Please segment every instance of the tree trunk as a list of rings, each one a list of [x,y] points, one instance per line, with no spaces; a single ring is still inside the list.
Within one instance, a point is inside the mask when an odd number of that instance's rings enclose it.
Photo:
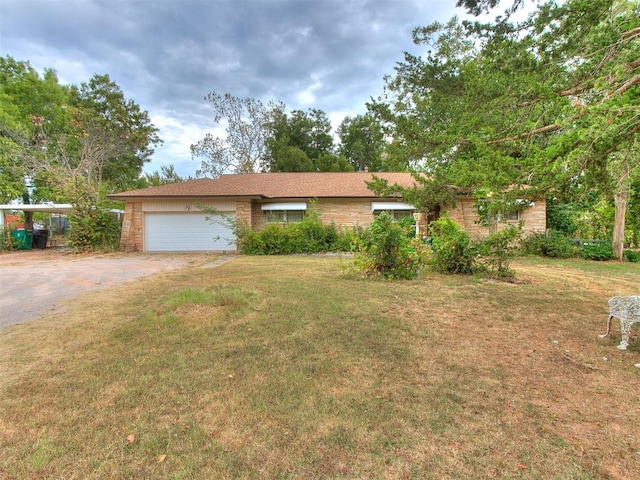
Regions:
[[[25,226],[25,230],[29,232],[33,232],[33,212],[29,211],[24,211]],[[23,196],[23,203],[26,204],[30,204],[30,196],[28,192],[26,192]]]
[[[623,255],[625,235],[626,212],[628,203],[629,191],[629,183],[630,169],[628,161],[625,159],[622,164],[619,178],[618,178],[616,191],[614,195],[615,215],[612,243],[613,251],[615,258],[619,261],[623,261]]]
[[[617,260],[622,261],[623,257],[623,253],[625,236],[625,226],[626,212],[628,200],[628,192],[617,192],[614,199],[615,207],[615,218],[614,223],[612,244],[613,248],[613,253]]]

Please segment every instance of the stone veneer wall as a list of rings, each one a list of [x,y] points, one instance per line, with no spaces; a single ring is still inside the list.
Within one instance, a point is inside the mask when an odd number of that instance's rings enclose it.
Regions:
[[[126,251],[141,251],[143,248],[143,224],[142,203],[138,202],[126,202],[125,211],[122,227],[120,243],[120,249]]]

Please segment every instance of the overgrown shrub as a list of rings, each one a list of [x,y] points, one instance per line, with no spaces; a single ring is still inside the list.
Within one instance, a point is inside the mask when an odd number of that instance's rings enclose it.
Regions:
[[[334,224],[326,225],[321,223],[317,210],[310,210],[302,221],[290,225],[290,241],[294,243],[299,253],[309,253],[324,252],[333,250],[339,234]]]
[[[401,279],[413,279],[418,275],[425,262],[426,249],[423,242],[414,239],[409,231],[413,226],[408,227],[395,221],[389,213],[384,212],[377,216],[369,228],[362,231],[355,241],[355,251],[354,266],[356,270],[367,275],[379,275],[386,278]]]
[[[430,224],[430,232],[432,240],[431,244],[433,255],[430,263],[433,270],[443,273],[471,274],[476,271],[475,264],[476,251],[467,233],[461,230],[459,226],[448,216],[443,216]]]
[[[0,251],[9,250],[13,248],[13,243],[10,237],[10,231],[1,227],[0,228]]]
[[[341,252],[355,252],[357,240],[365,229],[359,226],[356,226],[351,229],[342,229],[338,230],[338,235],[333,245],[334,248],[330,251]]]
[[[518,240],[522,237],[522,229],[511,225],[506,228],[490,234],[488,237],[477,242],[474,245],[479,257],[478,267],[485,271],[489,276],[504,280],[512,279],[515,275],[513,271],[509,269],[511,260],[517,256],[519,252]]]
[[[244,254],[259,255],[280,255],[306,253],[316,253],[332,251],[343,251],[349,247],[349,240],[344,232],[338,231],[335,225],[324,225],[320,220],[318,211],[311,209],[301,222],[280,224],[276,223],[268,224],[263,230],[256,232],[243,223],[236,223],[235,229],[239,251]]]
[[[70,228],[67,245],[72,248],[82,251],[109,250],[114,250],[118,248],[120,237],[120,225],[117,219],[105,208],[99,206],[81,205],[74,205],[68,216]]]
[[[614,256],[611,242],[607,241],[594,241],[590,242],[587,242],[583,244],[581,252],[583,258],[588,260],[603,261],[610,260],[614,258]]]
[[[635,263],[640,263],[640,252],[634,250],[630,250],[626,249],[628,250],[624,250],[623,255],[624,259],[630,262]]]
[[[74,179],[65,186],[65,195],[73,206],[67,217],[70,229],[66,246],[81,251],[108,251],[117,249],[119,245],[121,229],[120,221],[109,212],[103,195],[91,185],[78,179]]]
[[[548,232],[540,233],[535,233],[524,239],[521,243],[524,252],[531,255],[537,255],[555,258],[567,258],[577,255],[576,249],[571,240],[562,233],[555,230],[549,230]]]
[[[237,247],[239,252],[249,255],[260,255],[264,254],[264,243],[261,236],[257,233],[248,228],[246,230],[242,228],[242,233],[236,232],[237,242]]]
[[[260,233],[260,235],[264,249],[263,254],[270,255],[283,255],[295,253],[299,253],[302,249],[298,249],[292,240],[292,226],[282,224],[268,224]]]

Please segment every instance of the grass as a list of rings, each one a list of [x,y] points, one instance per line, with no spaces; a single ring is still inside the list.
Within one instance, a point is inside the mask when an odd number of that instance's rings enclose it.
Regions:
[[[0,479],[42,479],[161,478],[165,479],[416,478],[632,479],[640,470],[640,416],[636,387],[639,381],[640,340],[633,338],[628,352],[618,352],[619,330],[603,341],[608,296],[639,293],[640,269],[637,265],[524,258],[513,263],[520,283],[504,283],[468,277],[427,274],[414,282],[363,280],[343,275],[340,258],[296,257],[241,257],[216,268],[195,267],[143,279],[112,290],[91,293],[74,300],[66,311],[0,331]]]

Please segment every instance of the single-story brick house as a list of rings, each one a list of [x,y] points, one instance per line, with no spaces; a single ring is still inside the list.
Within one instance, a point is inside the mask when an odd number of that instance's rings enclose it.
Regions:
[[[291,222],[301,219],[308,208],[317,208],[323,223],[347,227],[360,226],[365,227],[372,223],[376,214],[384,210],[398,216],[416,214],[413,206],[404,202],[400,197],[377,197],[365,183],[372,180],[374,174],[367,172],[348,173],[344,172],[332,173],[281,173],[227,174],[215,179],[203,178],[109,195],[110,199],[126,201],[122,232],[121,249],[152,252],[171,251],[236,251],[236,241],[231,220],[245,221],[252,229],[259,230],[271,222]],[[488,235],[488,229],[478,224],[478,213],[474,206],[474,199],[461,196],[455,208],[449,209],[449,215],[473,237]],[[532,207],[517,213],[510,221],[515,222],[524,221],[525,234],[545,231],[545,201],[535,201]],[[377,177],[385,179],[391,184],[412,187],[415,179],[408,173],[374,173]],[[214,215],[204,212],[202,206],[215,211]]]

